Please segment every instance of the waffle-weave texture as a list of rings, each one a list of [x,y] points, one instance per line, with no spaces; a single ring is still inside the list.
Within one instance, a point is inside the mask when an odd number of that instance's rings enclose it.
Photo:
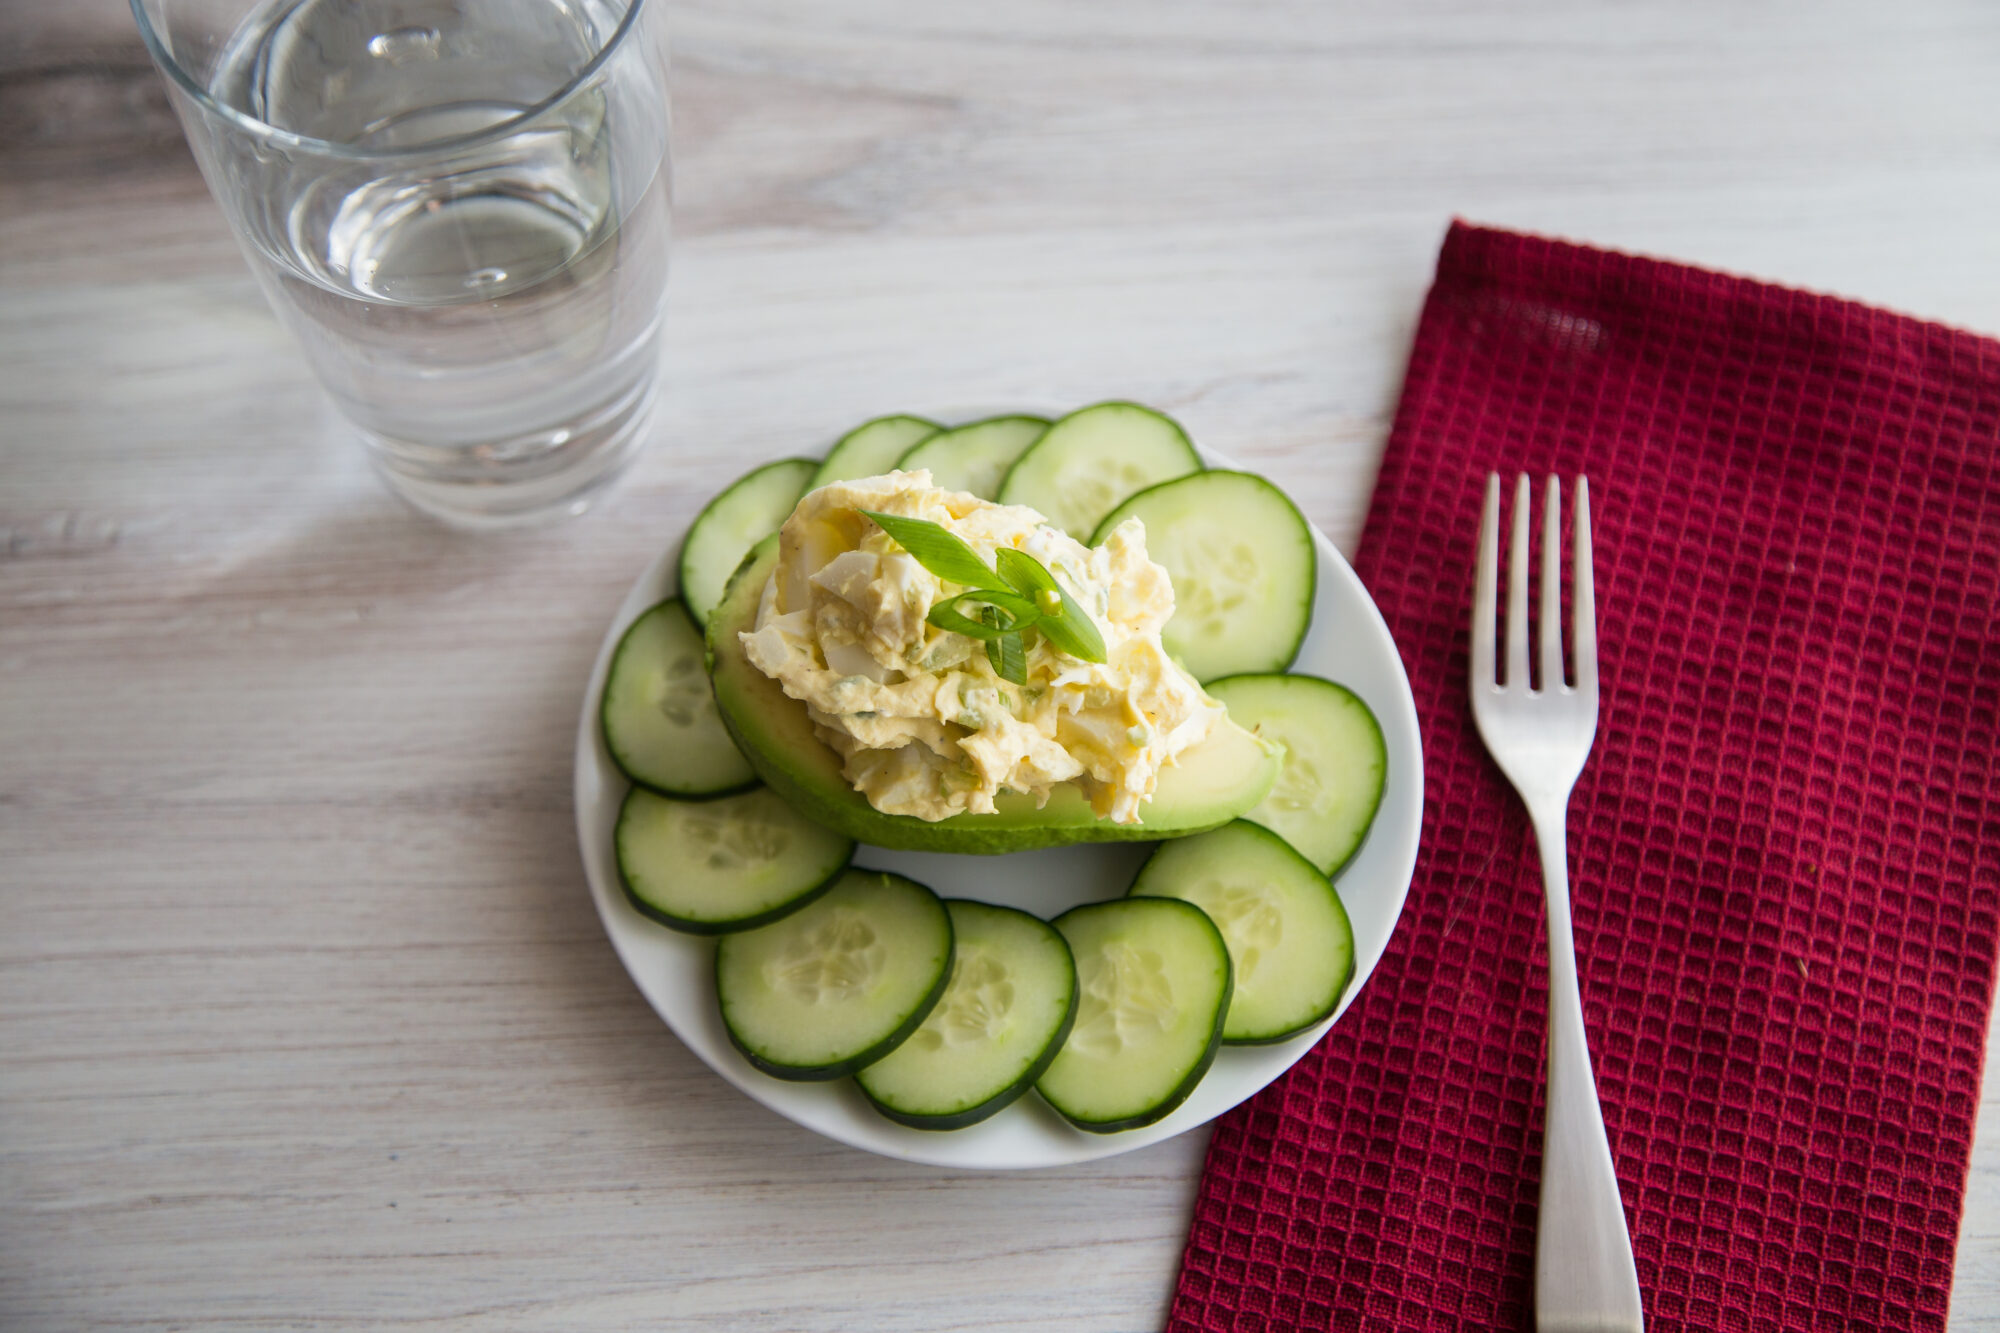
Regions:
[[[1427,759],[1422,846],[1406,910],[1379,968],[1342,1022],[1290,1074],[1217,1124],[1169,1323],[1173,1330],[1530,1328],[1544,1057],[1546,957],[1540,872],[1524,811],[1479,741],[1467,708],[1466,630],[1478,509],[1488,471],[1590,478],[1602,685],[1599,735],[1570,807],[1571,878],[1587,1030],[1652,1331],[1944,1327],[1992,991],[2000,885],[2000,343],[1834,299],[1527,236],[1459,225],[1446,238],[1356,562],[1399,643],[1415,692]]]

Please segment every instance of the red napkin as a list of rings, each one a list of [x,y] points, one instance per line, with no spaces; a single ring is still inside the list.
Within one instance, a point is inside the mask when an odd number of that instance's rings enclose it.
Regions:
[[[1461,224],[1444,243],[1357,562],[1404,654],[1424,731],[1426,790],[1422,848],[1406,909],[1379,969],[1344,1020],[1285,1078],[1217,1124],[1169,1324],[1173,1330],[1531,1328],[1546,984],[1541,877],[1524,811],[1479,742],[1468,712],[1465,644],[1477,510],[1488,470],[1590,478],[1603,702],[1597,741],[1570,808],[1571,871],[1587,1027],[1651,1330],[1943,1328],[1979,1087],[2000,909],[2000,343],[1848,303],[1671,265]]]

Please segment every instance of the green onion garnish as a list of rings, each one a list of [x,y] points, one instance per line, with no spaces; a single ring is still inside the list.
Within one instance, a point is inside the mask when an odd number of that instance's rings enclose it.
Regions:
[[[942,580],[969,589],[933,607],[926,619],[934,626],[983,641],[996,674],[1016,684],[1025,684],[1024,632],[1033,628],[1060,650],[1087,662],[1105,663],[1106,649],[1099,629],[1043,564],[1025,552],[1005,547],[996,552],[997,570],[988,568],[969,544],[932,521],[862,510],[863,515],[876,523],[926,570]]]

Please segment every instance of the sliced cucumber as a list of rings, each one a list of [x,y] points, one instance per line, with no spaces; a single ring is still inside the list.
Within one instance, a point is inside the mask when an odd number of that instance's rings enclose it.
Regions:
[[[954,951],[951,916],[931,889],[895,874],[849,868],[817,900],[769,925],[721,938],[716,955],[717,992],[723,1021],[733,1043],[753,1065],[779,1078],[824,1081],[850,1073],[890,1053],[922,1023],[946,987]]]
[[[600,722],[608,750],[620,770],[632,781],[670,795],[701,798],[743,789],[756,783],[754,770],[736,747],[720,719],[706,668],[704,638],[678,599],[670,599],[647,610],[627,628],[613,655],[600,703]]]
[[[1240,821],[1214,831],[1162,844],[1143,865],[1129,892],[1132,896],[1176,899],[1194,903],[1216,924],[1229,950],[1234,984],[1222,1040],[1231,1044],[1261,1044],[1284,1040],[1330,1016],[1354,973],[1353,933],[1340,898],[1326,877],[1279,836],[1260,826]]]
[[[1210,919],[1194,905],[1172,898],[1133,897],[1072,908],[1053,923],[1071,945],[1079,976],[1079,1009],[1071,1034],[1036,1086],[1045,1100],[1074,1125],[1090,1132],[1111,1132],[1150,1125],[1169,1114],[1186,1099],[1211,1065],[1220,1042],[1232,989],[1231,964],[1224,940]]]
[[[1309,527],[1289,498],[1263,478],[1244,472],[1210,471],[1159,484],[1130,497],[1102,519],[1091,540],[1098,545],[1118,523],[1135,516],[1145,524],[1148,554],[1170,573],[1177,606],[1161,637],[1167,649],[1201,682],[1238,673],[1282,671],[1294,660],[1309,624],[1316,585],[1317,557]]]
[[[817,465],[810,459],[787,459],[764,465],[737,479],[712,500],[694,520],[683,543],[679,566],[680,593],[690,615],[702,626],[721,597],[728,580],[749,550],[765,537],[778,530],[795,507]]]
[[[1231,719],[1267,740],[1278,741],[1286,750],[1279,778],[1265,800],[1242,817],[1276,832],[1330,878],[1338,874],[1361,846],[1377,812],[1385,786],[1387,753],[1379,723],[1365,702],[1343,686],[1314,676],[1257,674],[1225,677],[1205,686],[1209,694],[1226,705]]]
[[[1103,517],[1133,493],[1161,482],[1201,470],[1201,464],[1184,430],[1167,416],[1133,403],[1113,402],[1086,407],[1057,421],[1010,469],[997,495],[1000,503],[1028,505],[1080,541],[1096,530]]]
[[[1048,419],[1024,414],[991,418],[940,431],[914,445],[895,465],[902,471],[929,469],[935,486],[950,490],[968,492],[982,499],[995,500],[1007,473],[1017,459],[1050,428]]]
[[[1076,969],[1064,937],[1038,917],[1010,908],[962,900],[947,900],[956,942],[951,977],[942,998],[913,1035],[888,1055],[857,1072],[857,1082],[876,1109],[892,1120],[920,1129],[947,1130],[972,1125],[1000,1111],[1032,1087],[1056,1055],[1071,1028],[1077,1005]]]
[[[873,419],[854,429],[837,441],[812,475],[805,490],[812,490],[834,482],[852,480],[884,474],[894,469],[900,459],[913,445],[943,429],[938,423],[920,417],[898,414]]]
[[[614,832],[616,858],[628,899],[643,914],[683,932],[714,934],[757,927],[787,914],[830,886],[852,856],[854,842],[800,817],[767,787],[706,801],[678,800],[635,786],[625,798]]]

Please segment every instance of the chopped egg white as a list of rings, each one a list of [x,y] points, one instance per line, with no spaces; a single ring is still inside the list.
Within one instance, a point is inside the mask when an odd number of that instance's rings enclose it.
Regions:
[[[748,661],[807,706],[819,736],[845,759],[844,777],[880,811],[936,821],[961,813],[993,813],[995,795],[1006,789],[1045,800],[1059,783],[1076,783],[1100,817],[1135,824],[1163,766],[1210,734],[1225,710],[1165,653],[1160,632],[1175,608],[1167,571],[1146,556],[1144,526],[1136,519],[1120,524],[1101,547],[1089,548],[1048,525],[1038,512],[932,486],[927,470],[829,484],[804,496],[781,532],[779,562],[762,596],[755,630],[741,634]],[[932,606],[965,590],[928,572],[861,510],[931,520],[963,539],[990,567],[996,549],[1013,546],[1042,562],[1097,625],[1107,650],[1105,663],[1081,661],[1029,631],[1025,687],[999,678],[979,641],[926,623]]]

